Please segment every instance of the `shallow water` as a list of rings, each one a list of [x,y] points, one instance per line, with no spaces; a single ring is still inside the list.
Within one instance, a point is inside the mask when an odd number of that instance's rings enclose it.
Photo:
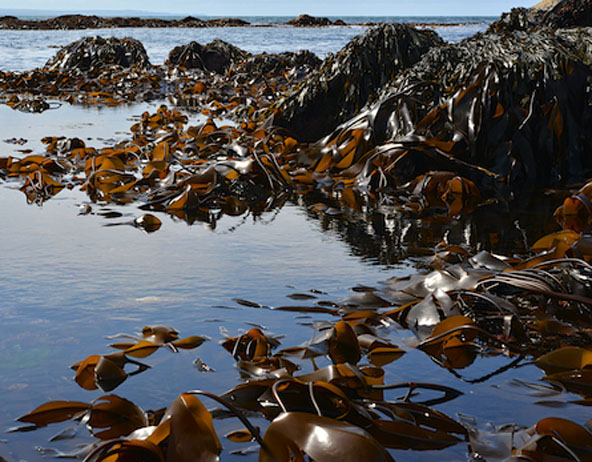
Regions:
[[[212,339],[196,349],[173,354],[162,350],[145,360],[153,369],[128,379],[114,392],[149,410],[167,406],[183,391],[198,388],[220,394],[240,382],[232,357],[218,345],[226,334],[233,336],[258,324],[281,336],[283,346],[295,346],[309,339],[313,332],[310,322],[329,319],[323,314],[306,315],[240,306],[232,298],[241,298],[271,306],[303,304],[285,297],[314,289],[328,293],[318,299],[337,300],[351,294],[350,288],[357,285],[376,286],[380,281],[414,272],[412,260],[401,259],[403,245],[435,245],[445,234],[452,243],[472,243],[496,227],[508,234],[502,240],[517,243],[523,238],[531,243],[549,229],[549,207],[503,218],[482,215],[430,226],[392,214],[367,215],[365,220],[332,219],[314,214],[303,200],[293,198],[277,209],[256,216],[222,217],[216,223],[191,225],[162,213],[163,227],[150,236],[129,225],[104,227],[114,223],[127,223],[144,212],[135,207],[92,204],[82,192],[65,190],[41,206],[28,205],[16,183],[0,183],[0,214],[2,221],[0,280],[0,396],[0,441],[0,455],[8,461],[42,460],[36,446],[73,450],[88,435],[84,427],[78,430],[79,437],[71,441],[49,443],[48,439],[71,424],[56,425],[30,433],[3,433],[20,416],[47,400],[93,400],[103,393],[84,391],[75,384],[68,366],[90,355],[109,352],[107,334],[139,332],[144,325],[168,324],[178,329],[182,335],[204,335]],[[479,425],[515,423],[528,426],[549,415],[567,416],[576,421],[587,420],[587,408],[564,403],[560,409],[550,407],[570,399],[565,395],[552,396],[547,404],[532,404],[546,400],[514,380],[537,382],[542,373],[532,365],[513,369],[477,384],[469,384],[436,365],[423,352],[413,349],[386,368],[385,383],[416,381],[436,382],[459,389],[466,394],[436,408],[454,417],[460,414],[474,417]],[[154,111],[157,103],[101,109],[65,106],[42,114],[22,114],[0,106],[0,139],[24,137],[30,140],[23,147],[2,143],[3,156],[25,147],[41,153],[40,137],[48,135],[78,136],[97,148],[125,136],[134,118],[146,110]],[[441,452],[392,452],[398,460],[419,461],[433,456],[439,460],[466,460],[467,445],[459,444]],[[507,357],[480,359],[461,372],[464,380],[482,377],[511,362]],[[410,333],[392,326],[379,332],[403,348],[413,341]],[[219,435],[240,427],[233,418],[215,422]],[[216,373],[199,373],[191,364],[198,357],[215,369]],[[223,460],[246,460],[227,453],[239,446],[224,440]],[[91,214],[79,216],[80,204],[91,204]]]

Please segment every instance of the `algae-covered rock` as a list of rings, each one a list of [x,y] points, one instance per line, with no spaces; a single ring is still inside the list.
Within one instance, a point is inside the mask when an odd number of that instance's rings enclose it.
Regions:
[[[542,25],[545,14],[545,10],[538,8],[512,8],[510,12],[501,14],[500,19],[490,24],[488,31],[500,33],[521,30],[528,30]]]
[[[555,28],[564,28],[578,26],[592,26],[592,0],[563,0],[546,13],[544,20],[545,24]]]
[[[89,72],[97,71],[107,66],[119,66],[123,68],[129,68],[133,66],[145,68],[150,66],[149,58],[141,42],[132,38],[105,38],[98,37],[85,37],[64,47],[46,63],[43,70],[58,70],[62,72],[74,71]]]
[[[168,62],[169,66],[182,66],[188,69],[200,69],[217,73],[222,73],[235,63],[248,57],[249,53],[221,40],[217,39],[205,45],[202,45],[194,41],[182,46],[177,46],[169,53]]]
[[[392,79],[397,73],[418,61],[422,55],[432,47],[441,44],[442,40],[435,32],[427,30],[421,31],[403,24],[385,24],[371,29],[364,34],[353,39],[338,53],[327,57],[319,70],[313,73],[274,106],[277,113],[276,124],[286,128],[302,141],[313,141],[326,134],[360,110],[372,95],[376,94],[379,88]]]
[[[366,144],[349,163],[370,172],[371,164],[360,163],[369,157],[375,165],[388,165],[388,173],[395,183],[406,182],[430,170],[452,171],[477,183],[481,190],[495,190],[516,191],[524,188],[558,186],[570,181],[580,181],[592,175],[592,107],[591,28],[556,32],[540,29],[526,32],[496,33],[481,34],[457,44],[433,48],[416,64],[403,72],[382,91],[380,101],[355,118],[344,124],[315,147],[318,156],[326,152],[340,152],[336,143],[361,129]]]
[[[555,1],[549,0],[536,5],[531,8],[514,8],[508,13],[502,14],[501,18],[490,25],[489,31],[496,32],[509,32],[517,30],[528,30],[534,28],[545,27],[555,29],[582,26],[592,26],[592,0],[567,0]]]
[[[252,56],[240,62],[230,70],[230,75],[237,78],[241,81],[252,81],[267,80],[286,73],[290,73],[288,77],[291,81],[295,80],[298,81],[319,67],[322,61],[313,53],[307,50],[301,50],[294,52],[285,52],[277,54],[270,54],[264,53]]]
[[[315,17],[305,14],[304,14],[286,22],[286,24],[295,26],[300,27],[313,27],[333,25],[332,21],[325,17]]]

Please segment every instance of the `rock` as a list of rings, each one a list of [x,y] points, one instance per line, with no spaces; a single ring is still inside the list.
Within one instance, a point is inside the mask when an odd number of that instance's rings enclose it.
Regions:
[[[303,14],[294,19],[287,21],[286,24],[295,26],[300,27],[313,27],[333,25],[332,21],[325,17],[313,17],[307,14]]]
[[[395,77],[398,72],[418,61],[427,50],[443,42],[435,32],[426,30],[421,31],[403,24],[385,24],[369,30],[364,34],[353,39],[338,53],[327,57],[319,70],[314,72],[297,87],[289,91],[287,95],[275,104],[271,109],[277,112],[276,123],[286,128],[301,141],[315,141],[361,110],[371,96],[376,94],[381,87]]]
[[[249,53],[221,40],[217,39],[205,45],[202,45],[194,41],[182,46],[175,47],[169,54],[168,61],[168,65],[172,67],[177,66],[182,66],[188,69],[201,69],[207,71],[218,73],[223,73],[235,63],[249,57]]]
[[[338,26],[343,26],[348,25],[341,19],[339,19],[335,21],[334,20],[333,25]]]
[[[136,27],[152,28],[179,27],[187,28],[220,27],[233,27],[250,25],[247,21],[236,18],[225,18],[213,19],[205,21],[195,17],[189,16],[179,20],[173,19],[148,18],[130,17],[114,17],[108,18],[104,17],[81,15],[63,15],[58,17],[36,20],[25,20],[19,19],[13,16],[6,16],[0,17],[0,29],[6,29],[17,30],[21,29],[40,30],[63,30],[86,29],[109,28]]]
[[[251,23],[242,19],[236,18],[220,18],[216,19],[205,21],[208,26],[213,27],[238,27],[247,26]]]
[[[125,38],[121,39],[112,37],[107,39],[98,36],[83,38],[64,47],[43,66],[45,71],[58,70],[62,72],[79,71],[88,73],[98,71],[107,66],[118,66],[124,68],[135,66],[145,68],[150,66],[149,59],[142,43],[132,38]]]
[[[235,77],[241,82],[265,80],[272,79],[282,74],[290,73],[290,79],[298,81],[310,74],[313,70],[318,69],[322,61],[313,53],[307,50],[301,50],[296,52],[286,52],[278,54],[269,54],[265,53],[252,56],[233,67],[230,71],[231,77]]]

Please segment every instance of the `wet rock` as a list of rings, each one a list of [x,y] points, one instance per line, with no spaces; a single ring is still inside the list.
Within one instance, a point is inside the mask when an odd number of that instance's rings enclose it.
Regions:
[[[85,37],[62,48],[57,54],[46,63],[44,70],[48,71],[57,70],[64,72],[74,71],[89,72],[98,71],[108,66],[117,66],[123,68],[129,68],[133,66],[145,68],[150,66],[149,58],[141,42],[132,38],[125,38],[121,39],[112,37],[106,39],[98,37]]]
[[[313,70],[318,69],[322,61],[313,53],[307,50],[302,50],[295,52],[286,52],[278,54],[269,54],[265,53],[252,56],[233,67],[230,71],[231,77],[235,77],[240,82],[267,80],[278,76],[282,74],[289,73],[289,77],[291,81],[298,81],[310,74]]]
[[[303,14],[294,19],[287,21],[286,24],[295,26],[300,27],[313,27],[333,25],[332,21],[325,17],[315,17],[305,14]]]
[[[205,45],[202,45],[194,41],[182,46],[175,47],[169,54],[168,61],[168,65],[172,67],[182,66],[188,69],[201,69],[207,71],[218,73],[223,73],[235,63],[248,57],[249,53],[221,40],[217,39]]]
[[[403,24],[385,24],[369,30],[364,34],[353,39],[338,53],[327,57],[318,71],[314,72],[297,87],[291,91],[272,108],[277,111],[276,124],[286,128],[302,141],[315,141],[361,110],[371,96],[376,94],[380,88],[402,70],[418,61],[424,53],[434,46],[443,43],[434,31],[421,31]]]
[[[339,19],[335,21],[334,20],[333,25],[339,26],[343,26],[348,25],[341,19]]]

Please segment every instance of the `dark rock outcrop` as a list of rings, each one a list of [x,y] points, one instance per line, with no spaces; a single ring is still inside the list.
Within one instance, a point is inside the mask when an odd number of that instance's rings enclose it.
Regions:
[[[150,66],[149,59],[142,43],[132,38],[125,38],[121,39],[112,37],[105,39],[97,35],[97,37],[85,37],[64,47],[46,63],[43,70],[58,70],[62,72],[80,71],[87,73],[98,71],[107,66],[118,66],[124,68],[135,66],[145,68]]]
[[[315,141],[361,110],[371,96],[376,94],[380,88],[395,77],[397,73],[418,61],[431,47],[444,43],[434,31],[421,31],[403,24],[385,24],[369,30],[364,34],[353,39],[338,53],[327,57],[319,70],[313,73],[273,107],[277,112],[276,123],[287,129],[303,141]]]
[[[182,66],[188,69],[200,69],[221,74],[228,70],[232,65],[248,57],[249,53],[221,40],[217,39],[205,45],[202,45],[194,41],[182,46],[175,47],[169,54],[168,61],[168,65],[172,67]]]
[[[304,14],[286,22],[286,24],[295,26],[300,27],[311,27],[328,26],[334,23],[326,17],[315,17],[305,14]]]
[[[22,29],[33,30],[76,30],[106,28],[141,27],[150,28],[163,27],[195,28],[218,27],[236,27],[250,25],[247,21],[236,18],[221,18],[205,20],[189,16],[179,20],[171,19],[128,17],[104,17],[73,14],[38,20],[30,20],[22,19],[12,16],[6,16],[0,17],[0,29],[7,29],[18,30]]]

